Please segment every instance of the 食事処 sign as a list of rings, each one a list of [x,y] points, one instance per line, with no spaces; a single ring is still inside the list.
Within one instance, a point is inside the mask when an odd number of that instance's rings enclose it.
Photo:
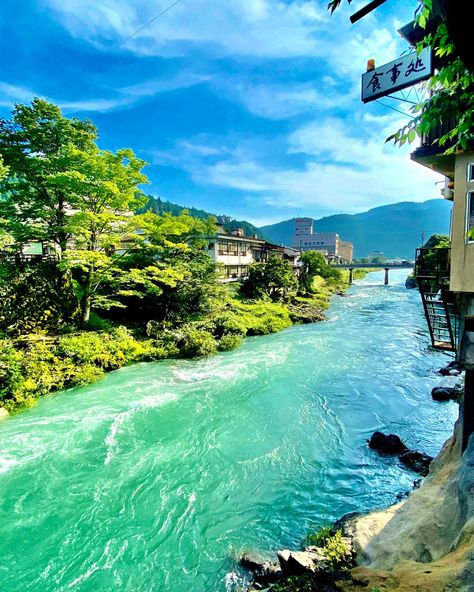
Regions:
[[[430,77],[432,73],[431,47],[423,49],[420,53],[414,52],[401,57],[386,64],[368,71],[362,75],[362,102],[368,102],[404,89]]]

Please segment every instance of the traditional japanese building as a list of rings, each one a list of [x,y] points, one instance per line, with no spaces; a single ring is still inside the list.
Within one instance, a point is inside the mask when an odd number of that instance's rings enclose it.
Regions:
[[[284,258],[284,247],[269,242],[259,238],[257,236],[249,237],[245,236],[243,229],[238,229],[229,234],[221,227],[216,234],[205,237],[208,240],[206,250],[213,260],[222,265],[223,273],[223,278],[230,280],[242,279],[248,276],[248,267],[253,263],[267,263],[270,256],[275,256],[280,258]]]

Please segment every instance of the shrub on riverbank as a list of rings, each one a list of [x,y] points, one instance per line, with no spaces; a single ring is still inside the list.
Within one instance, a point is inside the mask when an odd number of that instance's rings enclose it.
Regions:
[[[278,332],[296,323],[313,322],[324,318],[322,310],[328,306],[330,295],[348,286],[341,280],[316,278],[312,295],[308,298],[293,298],[288,305],[267,300],[244,300],[237,298],[230,289],[219,305],[205,316],[178,326],[170,326],[163,322],[150,321],[147,326],[147,335],[133,334],[128,328],[102,324],[104,329],[57,336],[34,334],[12,338],[0,339],[0,405],[11,411],[32,405],[38,397],[57,390],[89,384],[103,376],[104,372],[117,369],[131,363],[177,357],[193,358],[211,355],[219,351],[229,351],[240,346],[245,336],[265,335]]]
[[[42,335],[31,335],[12,340],[6,339],[0,340],[0,405],[11,411],[20,407],[31,406],[38,397],[60,389],[88,384],[100,378],[105,371],[117,369],[128,363],[162,358],[167,356],[167,351],[150,340],[142,341],[136,340],[126,328],[120,327],[109,332],[89,332],[59,337],[49,337]]]

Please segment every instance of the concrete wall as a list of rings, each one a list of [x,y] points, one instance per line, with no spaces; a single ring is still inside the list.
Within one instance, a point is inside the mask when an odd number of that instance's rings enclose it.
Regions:
[[[452,223],[451,252],[451,266],[450,289],[455,292],[463,292],[474,293],[474,240],[467,239],[466,234],[467,193],[474,190],[474,182],[468,182],[467,177],[469,163],[474,165],[474,151],[456,155],[453,214]]]
[[[339,241],[338,255],[343,258],[347,260],[348,262],[352,262],[353,260],[353,243],[346,241]]]

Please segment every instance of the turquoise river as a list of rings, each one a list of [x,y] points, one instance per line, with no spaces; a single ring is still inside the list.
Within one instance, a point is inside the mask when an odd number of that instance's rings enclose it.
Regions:
[[[237,590],[243,579],[235,560],[246,550],[265,551],[298,546],[307,533],[350,511],[381,507],[394,502],[396,494],[409,490],[416,475],[400,467],[394,459],[380,457],[367,448],[367,439],[375,429],[395,431],[411,446],[435,454],[450,433],[458,411],[455,403],[434,403],[429,395],[432,386],[455,379],[443,379],[434,372],[451,359],[444,353],[431,352],[418,292],[403,288],[407,271],[391,271],[391,286],[382,286],[382,271],[370,274],[350,290],[350,297],[333,297],[328,322],[294,327],[275,335],[247,339],[240,350],[194,361],[173,360],[132,366],[113,373],[96,384],[46,397],[35,407],[0,423],[0,590],[11,592],[213,592]]]

